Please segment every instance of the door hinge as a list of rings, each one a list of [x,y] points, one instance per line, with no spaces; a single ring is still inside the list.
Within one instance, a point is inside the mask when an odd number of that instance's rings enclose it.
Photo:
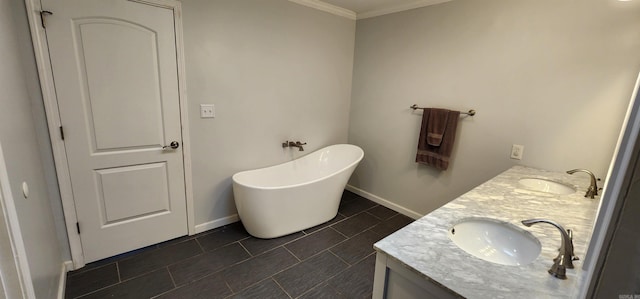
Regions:
[[[77,233],[80,234],[80,227],[79,222],[76,222]]]
[[[64,140],[65,138],[63,128],[62,126],[59,127],[61,139]]]
[[[46,15],[52,15],[53,13],[49,11],[43,10],[41,11],[40,12],[41,24],[44,29],[46,29],[46,24],[45,19]]]

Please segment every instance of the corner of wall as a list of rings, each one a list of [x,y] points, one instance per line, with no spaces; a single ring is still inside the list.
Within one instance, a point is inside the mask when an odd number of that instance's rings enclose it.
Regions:
[[[210,230],[229,224],[239,221],[239,218],[237,214],[233,214],[233,215],[217,219],[212,221],[199,224],[195,226],[195,234],[201,233]]]

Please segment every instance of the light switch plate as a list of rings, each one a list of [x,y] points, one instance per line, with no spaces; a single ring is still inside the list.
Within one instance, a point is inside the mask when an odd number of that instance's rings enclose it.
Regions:
[[[200,117],[203,118],[215,118],[215,108],[214,104],[201,104],[200,107]]]
[[[524,146],[522,145],[514,144],[512,145],[511,154],[511,159],[521,160],[523,156]]]

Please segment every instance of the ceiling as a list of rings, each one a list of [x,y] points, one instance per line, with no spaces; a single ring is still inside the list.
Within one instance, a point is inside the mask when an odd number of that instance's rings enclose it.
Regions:
[[[317,2],[323,2],[329,5],[352,12],[357,19],[361,19],[397,12],[416,8],[440,3],[450,1],[452,0],[321,0],[317,0]]]

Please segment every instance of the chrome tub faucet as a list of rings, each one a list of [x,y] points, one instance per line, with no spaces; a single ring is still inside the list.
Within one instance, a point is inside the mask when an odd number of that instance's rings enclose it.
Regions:
[[[584,169],[573,169],[566,172],[571,175],[577,172],[583,172],[589,174],[591,180],[590,185],[587,190],[585,196],[586,197],[590,197],[588,198],[594,199],[595,196],[598,195],[598,191],[597,180],[595,176],[591,171]]]
[[[566,230],[560,225],[554,221],[543,219],[530,219],[522,221],[522,224],[528,227],[534,224],[541,223],[546,223],[555,226],[561,233],[562,241],[558,256],[553,259],[554,263],[552,267],[548,271],[548,273],[559,279],[566,279],[566,268],[572,269],[574,268],[573,261],[580,259],[574,255],[574,251],[572,239],[572,230]]]
[[[282,145],[283,148],[290,147],[296,147],[300,150],[298,151],[304,151],[303,145],[305,145],[308,143],[303,143],[299,141],[294,141],[296,142],[290,141],[285,141]]]

